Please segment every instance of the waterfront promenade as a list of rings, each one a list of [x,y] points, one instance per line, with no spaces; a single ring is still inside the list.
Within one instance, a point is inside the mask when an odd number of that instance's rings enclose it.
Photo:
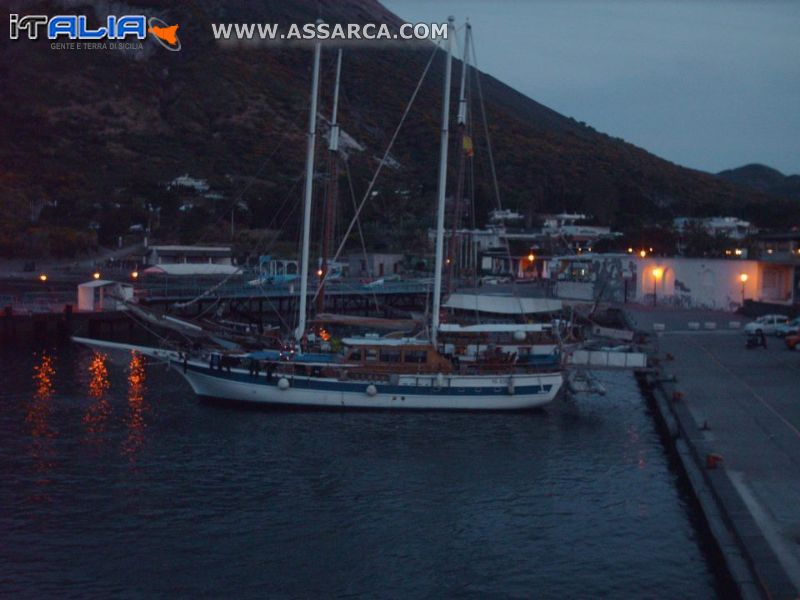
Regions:
[[[660,410],[676,420],[678,437],[682,442],[684,463],[693,456],[699,481],[692,481],[713,531],[728,530],[732,547],[722,547],[723,554],[740,554],[739,563],[752,571],[752,585],[743,589],[758,590],[773,598],[796,598],[800,589],[800,352],[787,350],[782,339],[768,337],[768,349],[746,349],[744,332],[730,328],[731,321],[746,321],[728,313],[704,311],[681,311],[634,308],[626,310],[627,317],[638,330],[653,332],[653,324],[660,323],[665,327],[658,335],[656,345],[661,368],[660,381],[676,380],[659,385],[662,399]],[[718,469],[708,470],[706,460],[709,453],[721,455],[722,461]],[[701,330],[689,330],[689,323],[700,323]],[[716,323],[716,329],[705,329],[705,323]],[[726,540],[717,535],[720,546],[726,546]],[[717,506],[707,510],[709,500]],[[748,579],[741,575],[734,574],[735,579]]]

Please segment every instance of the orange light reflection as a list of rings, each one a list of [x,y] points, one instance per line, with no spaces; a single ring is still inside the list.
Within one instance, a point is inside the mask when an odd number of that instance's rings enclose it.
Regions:
[[[123,445],[123,452],[132,462],[144,442],[144,431],[146,427],[144,416],[147,408],[144,398],[146,376],[145,371],[145,359],[140,353],[132,352],[129,368],[128,379],[128,411],[127,422],[129,430],[128,436]]]
[[[88,388],[89,396],[96,401],[90,405],[84,415],[83,420],[86,429],[89,434],[98,434],[104,431],[111,407],[108,401],[105,397],[105,393],[110,386],[106,364],[106,356],[100,353],[94,352],[88,369],[91,375]]]
[[[52,428],[50,420],[53,410],[53,398],[55,394],[54,378],[56,373],[53,358],[44,350],[38,357],[38,363],[34,365],[32,378],[34,386],[33,393],[26,410],[25,421],[30,427],[30,432],[33,439],[30,446],[33,469],[36,475],[36,483],[43,487],[51,483],[50,475],[55,466],[55,462],[51,440],[57,436],[57,431]],[[28,495],[28,500],[35,503],[41,502],[46,503],[52,501],[44,487]]]

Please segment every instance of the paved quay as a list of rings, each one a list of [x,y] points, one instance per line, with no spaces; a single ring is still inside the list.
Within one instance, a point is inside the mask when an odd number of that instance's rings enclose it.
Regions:
[[[768,349],[745,349],[745,335],[737,329],[747,321],[729,313],[702,311],[681,311],[634,307],[625,310],[629,322],[642,331],[654,332],[653,325],[658,322],[656,343],[661,369],[656,388],[661,415],[675,423],[676,447],[725,559],[744,597],[800,598],[800,352],[787,350],[781,338],[768,337]],[[708,453],[723,457],[719,468],[709,470],[706,464]]]

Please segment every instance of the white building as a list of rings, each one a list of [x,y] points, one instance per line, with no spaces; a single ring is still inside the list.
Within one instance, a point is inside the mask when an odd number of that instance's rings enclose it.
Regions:
[[[681,234],[685,233],[694,226],[703,230],[711,236],[723,236],[733,240],[741,240],[757,231],[749,221],[745,221],[734,217],[720,217],[700,218],[679,217],[673,220],[673,227],[677,233]]]
[[[551,278],[555,280],[555,293],[559,298],[589,301],[635,302],[667,306],[735,310],[746,300],[785,304],[800,300],[799,278],[792,265],[779,264],[766,260],[734,260],[717,258],[653,257],[642,258],[627,254],[594,254],[556,257],[551,260],[550,269]]]
[[[484,229],[460,229],[456,232],[458,240],[453,252],[454,256],[450,257],[450,238],[453,230],[446,230],[444,235],[446,258],[454,260],[461,271],[476,270],[481,273],[511,275],[521,278],[529,276],[534,272],[526,258],[532,253],[538,256],[536,247],[557,248],[559,252],[574,252],[591,251],[593,244],[601,239],[617,237],[622,234],[611,231],[609,227],[578,224],[590,217],[579,213],[564,213],[542,216],[543,224],[541,228],[524,228],[513,225],[523,219],[522,214],[507,209],[492,211],[489,216],[489,222]],[[547,278],[547,265],[534,271]],[[429,240],[433,242],[436,232],[431,228],[428,233]]]
[[[404,254],[382,253],[358,253],[347,256],[348,270],[348,275],[352,277],[381,277],[400,274],[404,258]]]
[[[762,263],[754,260],[736,260],[676,257],[678,258],[646,258],[637,261],[636,290],[636,300],[643,303],[655,303],[686,307],[696,307],[726,310],[734,310],[742,305],[744,299],[760,300],[766,297],[772,299],[781,294],[769,288],[771,284],[765,286]]]
[[[133,286],[129,284],[106,280],[98,279],[79,284],[77,290],[77,305],[79,311],[107,311],[128,310],[124,302],[134,299]]]

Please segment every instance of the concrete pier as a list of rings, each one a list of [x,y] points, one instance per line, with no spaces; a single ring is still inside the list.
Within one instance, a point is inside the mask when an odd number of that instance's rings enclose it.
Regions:
[[[651,379],[656,407],[668,429],[722,554],[743,597],[800,598],[800,352],[788,351],[780,338],[768,337],[768,349],[745,349],[745,335],[729,322],[739,320],[726,313],[687,314],[682,311],[626,310],[628,318],[639,330],[653,332],[653,323],[663,323],[663,329],[655,329],[661,373]],[[704,327],[704,323],[716,323],[717,327]]]

